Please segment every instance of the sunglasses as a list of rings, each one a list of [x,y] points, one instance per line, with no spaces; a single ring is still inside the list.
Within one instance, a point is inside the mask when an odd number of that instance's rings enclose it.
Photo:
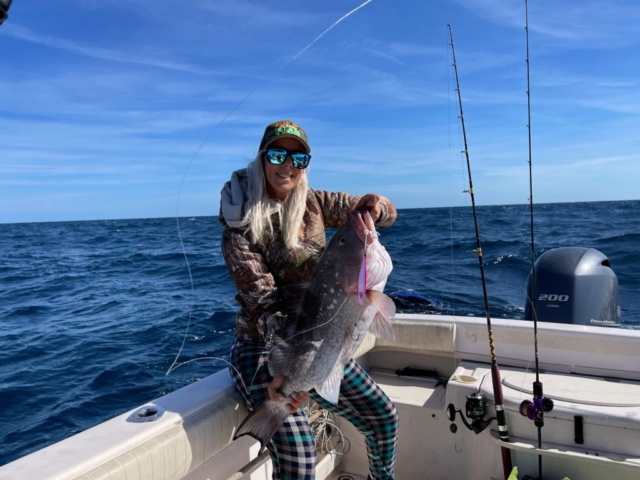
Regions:
[[[269,162],[274,165],[282,165],[286,160],[287,156],[290,156],[293,166],[298,169],[306,169],[310,163],[311,155],[303,152],[295,151],[289,151],[283,148],[270,148],[266,150],[262,150],[266,153],[266,157]]]

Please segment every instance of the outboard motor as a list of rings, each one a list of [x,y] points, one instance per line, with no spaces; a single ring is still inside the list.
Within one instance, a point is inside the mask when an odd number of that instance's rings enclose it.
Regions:
[[[601,252],[592,248],[566,247],[547,251],[538,258],[535,264],[537,320],[542,322],[563,323],[596,326],[620,326],[620,313],[618,280],[610,265],[608,258]],[[524,320],[533,320],[533,310],[528,298],[531,298],[531,274],[527,280],[527,297]]]

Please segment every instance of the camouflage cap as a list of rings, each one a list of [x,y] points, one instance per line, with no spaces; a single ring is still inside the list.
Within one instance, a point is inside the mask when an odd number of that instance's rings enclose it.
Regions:
[[[262,150],[275,140],[281,138],[291,138],[299,141],[306,150],[307,153],[310,153],[310,148],[308,144],[308,138],[306,132],[298,125],[288,120],[283,120],[269,124],[266,128],[260,144],[259,150]]]

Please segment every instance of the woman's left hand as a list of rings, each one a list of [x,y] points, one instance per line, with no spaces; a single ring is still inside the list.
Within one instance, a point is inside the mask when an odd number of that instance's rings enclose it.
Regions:
[[[378,222],[382,213],[383,209],[382,204],[382,198],[380,195],[369,193],[362,197],[352,210],[352,212],[360,210],[368,211],[374,221],[374,222]]]

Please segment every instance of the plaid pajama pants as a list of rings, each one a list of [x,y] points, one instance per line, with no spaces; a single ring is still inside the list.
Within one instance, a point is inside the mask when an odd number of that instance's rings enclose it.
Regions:
[[[353,359],[345,367],[345,374],[341,384],[338,405],[331,404],[321,397],[313,390],[309,392],[312,399],[324,408],[334,412],[348,420],[361,432],[365,435],[369,464],[369,476],[374,479],[392,479],[397,450],[397,434],[399,423],[397,411],[394,405],[382,390]],[[315,476],[316,453],[315,442],[306,415],[299,411],[288,416],[280,429],[274,436],[267,446],[270,452],[273,464],[273,478],[279,480],[313,480]],[[230,360],[235,369],[230,367],[231,375],[249,410],[253,410],[268,396],[267,387],[272,380],[267,368],[266,347],[262,343],[236,339],[231,349]],[[245,384],[250,394],[245,389]]]

